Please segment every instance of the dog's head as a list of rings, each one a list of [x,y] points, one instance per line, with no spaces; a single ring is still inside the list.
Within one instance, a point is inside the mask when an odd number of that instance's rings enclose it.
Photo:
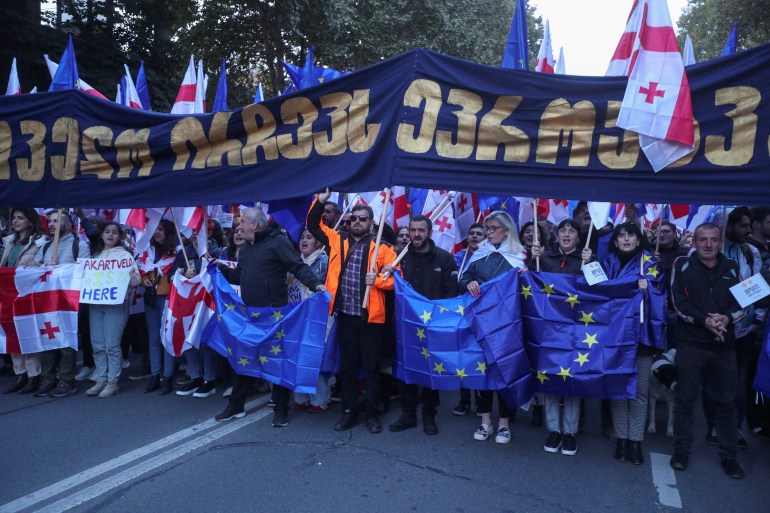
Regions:
[[[652,372],[656,379],[664,386],[670,390],[674,390],[676,386],[676,379],[677,377],[676,368],[674,364],[675,350],[674,348],[666,353],[658,354],[653,357]]]

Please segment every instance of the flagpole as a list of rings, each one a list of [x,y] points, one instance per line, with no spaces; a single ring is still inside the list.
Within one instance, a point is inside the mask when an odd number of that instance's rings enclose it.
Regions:
[[[347,204],[346,204],[344,209],[341,214],[334,227],[334,230],[337,230],[342,220],[342,217],[350,210],[352,205],[357,199],[359,195],[360,194],[356,193],[355,194],[352,201],[347,201]]]
[[[57,209],[57,221],[52,248],[52,256],[48,263],[51,265],[56,265],[58,260],[57,256],[58,252],[58,248],[60,236],[60,227],[62,220],[62,216],[63,210],[61,207]]]
[[[372,261],[370,265],[370,273],[376,271],[377,259],[384,227],[387,217],[387,211],[392,191],[389,186],[386,191],[386,195],[378,229]],[[367,284],[361,308],[366,309],[368,305],[368,302],[371,291],[371,286]]]
[[[460,279],[461,279],[464,267],[470,253],[466,247],[466,252],[461,263],[458,274],[458,283]],[[479,223],[480,219],[481,219],[482,213],[480,210],[477,216],[475,223]]]
[[[182,236],[176,220],[175,214],[172,208],[170,208],[171,213],[173,222],[182,250],[183,255],[186,263],[186,268],[189,269],[190,265],[185,249],[184,244],[182,240]]]
[[[644,324],[644,303],[645,291],[643,291],[643,295],[642,300],[640,304],[640,324]],[[644,279],[644,251],[645,250],[641,249],[640,264],[640,274],[642,275],[642,279]]]
[[[592,233],[594,226],[593,220],[592,219],[587,236],[586,243],[584,249],[588,249],[590,244]],[[582,260],[582,265],[586,264],[586,260]]]
[[[659,222],[658,229],[658,234],[657,232],[655,251],[656,255],[659,254],[660,235],[659,234],[661,227],[663,219],[662,219],[664,211],[665,211],[665,204],[664,204],[658,217]]]
[[[539,246],[538,227],[539,229],[537,214],[537,209],[538,199],[534,197],[533,204],[534,221],[533,230],[533,246]],[[536,264],[536,271],[540,273],[540,263],[539,256],[535,256]]]

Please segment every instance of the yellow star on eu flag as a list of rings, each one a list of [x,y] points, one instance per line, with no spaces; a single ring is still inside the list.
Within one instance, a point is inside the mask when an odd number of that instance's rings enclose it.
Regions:
[[[228,311],[235,308],[235,305],[232,303],[228,303],[226,304],[225,305],[227,311],[228,309]]]
[[[263,356],[259,356],[259,362],[262,364],[267,363],[269,361],[267,357]]]
[[[653,276],[653,278],[657,278],[660,273],[660,271],[658,271],[657,266],[653,265],[648,268],[646,274],[649,275]]]
[[[464,315],[464,306],[462,305],[458,305],[458,310],[457,308],[456,313],[459,313],[460,315]]]
[[[525,300],[532,296],[533,295],[531,291],[531,286],[522,286],[521,289],[520,293],[523,297],[524,295]]]
[[[506,201],[503,201],[500,206],[500,209],[503,210],[507,210],[507,208]]]
[[[429,358],[430,354],[427,349],[427,347],[423,347],[421,349],[421,353],[419,354],[423,355],[427,360]]]
[[[560,366],[560,370],[557,374],[557,375],[562,377],[564,381],[566,381],[568,377],[573,377],[570,373],[570,367],[566,368],[566,369]]]
[[[538,371],[537,374],[537,378],[541,383],[542,385],[546,380],[550,380],[550,378],[546,375],[546,371]]]
[[[277,331],[275,335],[276,337],[279,341],[283,338],[285,337],[285,333],[283,329],[279,330],[281,331]]]
[[[588,363],[589,361],[588,357],[588,353],[582,353],[578,352],[578,357],[572,361],[579,363],[581,367],[582,367],[584,363]]]
[[[465,377],[467,377],[467,375],[464,368],[461,369],[456,369],[456,371],[455,376],[460,378],[461,380]]]
[[[567,293],[568,297],[565,301],[566,302],[570,304],[571,308],[574,308],[575,305],[580,303],[579,299],[577,294],[571,294]]]
[[[282,352],[280,345],[272,345],[271,343],[271,349],[268,351],[274,354],[276,356],[281,352]]]
[[[252,312],[250,315],[251,317],[258,318],[260,317],[260,312]]]
[[[435,363],[434,366],[433,371],[436,372],[440,375],[445,372],[446,372],[446,370],[443,363]]]
[[[248,358],[242,357],[240,358],[239,359],[238,364],[244,366],[250,365],[249,364]]]
[[[277,322],[278,321],[285,316],[283,314],[281,311],[274,311],[272,315],[273,319]]]
[[[228,345],[227,348],[228,355],[232,355],[233,354],[232,350]]]
[[[423,328],[417,328],[417,332],[416,335],[420,340],[421,341],[426,338],[426,336]]]
[[[652,261],[653,259],[651,255],[644,254],[642,255],[643,263],[648,263]]]
[[[546,293],[547,297],[550,298],[550,294],[554,293],[554,284],[546,284],[543,289],[540,290],[545,293]]]
[[[599,335],[597,334],[590,334],[586,333],[586,338],[581,342],[588,344],[589,348],[590,350],[594,344],[598,344],[600,342],[595,338]]]
[[[217,319],[220,323],[222,319],[220,314],[218,312],[217,315]]]
[[[420,316],[419,316],[423,321],[423,322],[427,324],[427,322],[431,320],[431,313],[424,310],[422,315]]]
[[[439,313],[443,314],[444,312],[448,311],[448,309],[442,306],[438,306],[439,312]]]
[[[581,312],[581,317],[578,322],[584,322],[586,326],[590,323],[595,323],[596,321],[592,318],[593,314],[593,312],[588,313],[584,311]]]
[[[475,370],[480,371],[482,375],[485,375],[485,373],[487,369],[487,365],[485,361],[479,361],[481,362],[477,362],[477,366]]]

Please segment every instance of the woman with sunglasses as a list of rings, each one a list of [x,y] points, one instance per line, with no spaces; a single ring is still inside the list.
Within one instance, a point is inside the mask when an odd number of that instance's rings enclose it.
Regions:
[[[476,298],[480,293],[480,285],[512,269],[526,269],[526,254],[517,234],[515,223],[509,215],[502,211],[495,211],[485,218],[484,227],[487,237],[479,246],[471,258],[471,262],[458,284],[461,291],[466,291]],[[494,393],[488,390],[479,391],[478,411],[483,419],[480,427],[474,432],[474,439],[480,441],[487,440],[494,431],[492,426],[491,415]],[[510,443],[509,419],[516,413],[509,409],[498,391],[499,421],[495,442],[502,444]]]

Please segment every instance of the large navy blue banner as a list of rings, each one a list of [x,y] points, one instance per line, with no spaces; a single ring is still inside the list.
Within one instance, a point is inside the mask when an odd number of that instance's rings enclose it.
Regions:
[[[0,205],[96,207],[182,206],[297,197],[329,187],[342,191],[377,190],[393,184],[536,197],[554,197],[612,201],[715,204],[730,203],[764,204],[770,197],[770,44],[688,68],[696,123],[696,151],[658,174],[653,172],[639,148],[637,136],[614,126],[627,81],[623,78],[559,76],[489,67],[418,49],[311,88],[226,113],[184,116],[140,112],[73,91],[0,98]]]

